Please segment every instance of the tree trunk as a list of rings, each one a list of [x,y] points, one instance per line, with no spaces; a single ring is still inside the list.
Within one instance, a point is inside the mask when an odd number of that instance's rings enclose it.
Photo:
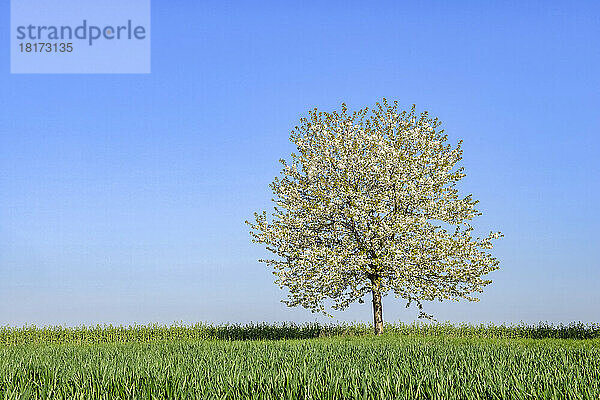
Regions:
[[[381,335],[383,332],[383,323],[382,308],[381,293],[377,286],[373,286],[372,293],[373,314],[374,320],[374,331],[376,335]]]

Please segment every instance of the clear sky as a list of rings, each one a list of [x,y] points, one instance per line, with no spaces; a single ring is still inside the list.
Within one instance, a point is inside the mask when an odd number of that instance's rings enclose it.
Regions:
[[[506,237],[496,242],[495,255],[502,261],[479,303],[434,303],[425,307],[443,322],[591,322],[600,320],[599,202],[600,144],[600,4],[596,2],[419,2],[296,2],[249,2],[152,1],[152,73],[148,75],[9,75],[8,1],[1,2],[0,71],[0,325],[130,323],[289,321],[372,321],[370,303],[354,305],[331,320],[279,303],[286,293],[273,284],[273,274],[257,261],[266,251],[251,243],[245,221],[255,211],[271,207],[269,183],[279,172],[278,160],[293,151],[288,133],[312,107],[333,111],[344,101],[352,109],[370,106],[383,97],[441,118],[452,143],[464,139],[464,194],[473,193],[484,213],[475,223],[479,233],[501,230]],[[383,299],[385,321],[414,321],[418,311],[390,295]]]

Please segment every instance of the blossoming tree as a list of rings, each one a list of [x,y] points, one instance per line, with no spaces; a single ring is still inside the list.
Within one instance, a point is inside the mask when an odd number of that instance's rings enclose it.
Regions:
[[[343,309],[355,301],[364,302],[363,297],[371,293],[375,334],[383,333],[382,296],[390,292],[407,301],[407,308],[413,301],[422,310],[422,301],[463,299],[479,301],[470,295],[492,282],[481,277],[498,268],[498,260],[489,253],[493,239],[503,236],[498,232],[483,238],[472,238],[470,221],[480,213],[475,208],[477,201],[470,195],[461,198],[455,185],[466,175],[456,165],[462,159],[461,141],[454,148],[448,144],[438,119],[431,119],[426,111],[416,116],[414,105],[410,111],[399,111],[397,102],[390,104],[384,99],[373,108],[349,113],[344,103],[340,112],[325,113],[312,110],[292,132],[290,139],[297,147],[297,153],[291,153],[291,161],[281,160],[283,171],[271,184],[275,205],[273,214],[255,213],[255,221],[250,224],[253,241],[263,244],[276,257],[261,261],[273,267],[279,286],[289,290],[287,305],[303,307],[327,314],[324,301],[331,300],[333,309]],[[421,311],[418,317],[432,318]]]

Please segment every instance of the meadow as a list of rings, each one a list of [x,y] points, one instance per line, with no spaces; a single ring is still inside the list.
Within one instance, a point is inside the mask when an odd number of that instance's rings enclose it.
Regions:
[[[0,399],[333,399],[600,399],[600,328],[596,325],[571,324],[567,326],[553,326],[546,324],[527,326],[388,324],[384,336],[372,336],[370,326],[361,324],[339,325],[234,325],[214,326],[200,324],[193,326],[158,326],[46,328],[0,328]]]

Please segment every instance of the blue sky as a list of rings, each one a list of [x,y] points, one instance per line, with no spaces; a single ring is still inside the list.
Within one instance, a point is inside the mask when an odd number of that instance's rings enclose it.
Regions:
[[[280,169],[277,160],[294,151],[287,137],[302,115],[314,107],[330,111],[345,102],[353,109],[370,106],[385,96],[407,108],[413,103],[441,119],[452,143],[463,138],[465,177],[461,189],[478,199],[484,215],[475,222],[479,231],[501,230],[506,236],[495,247],[502,268],[488,276],[495,282],[487,287],[479,303],[437,303],[425,305],[440,321],[465,322],[600,321],[599,205],[598,200],[600,110],[600,7],[598,3],[536,2],[506,3],[474,2],[370,3],[364,2],[240,3],[152,1],[152,73],[148,75],[10,75],[8,27],[0,38],[0,162],[0,325],[130,323],[289,321],[331,321],[301,308],[289,309],[279,302],[286,294],[273,284],[273,274],[256,260],[266,253],[251,242],[244,222],[255,211],[271,207],[268,184]],[[418,312],[390,295],[383,299],[385,321],[414,321]],[[334,321],[372,321],[368,302],[334,314]],[[8,24],[8,1],[0,6]]]

